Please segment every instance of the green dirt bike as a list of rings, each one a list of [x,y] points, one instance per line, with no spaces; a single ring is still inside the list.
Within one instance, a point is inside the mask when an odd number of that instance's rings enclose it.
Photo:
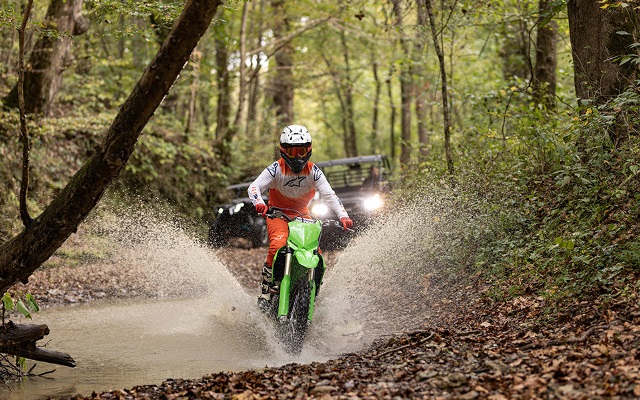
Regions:
[[[275,320],[277,337],[283,344],[286,351],[291,354],[297,354],[301,352],[307,329],[313,318],[315,301],[322,283],[325,270],[324,260],[319,251],[319,243],[323,228],[331,226],[338,227],[342,226],[340,222],[335,220],[320,220],[312,215],[303,215],[295,210],[285,209],[280,209],[272,207],[265,216],[269,218],[279,218],[288,222],[289,232],[286,245],[277,251],[273,263],[273,279],[279,289],[277,293],[272,295],[267,311],[270,317]],[[297,217],[291,218],[282,211],[287,211],[297,213]]]

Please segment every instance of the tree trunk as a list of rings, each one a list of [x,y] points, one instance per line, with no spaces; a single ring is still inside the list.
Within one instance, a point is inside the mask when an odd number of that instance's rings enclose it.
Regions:
[[[343,49],[343,54],[345,65],[345,74],[342,87],[344,87],[345,95],[345,112],[346,130],[345,135],[346,139],[345,144],[346,153],[347,157],[354,157],[358,155],[357,146],[357,133],[355,123],[355,115],[353,97],[353,90],[354,84],[352,80],[349,59],[349,50],[347,44],[345,31],[341,31],[341,41]]]
[[[396,121],[397,107],[394,102],[393,91],[392,79],[394,72],[394,68],[393,64],[390,68],[388,79],[386,81],[387,85],[387,89],[390,107],[390,149],[391,159],[394,160],[396,159],[396,148],[395,125]]]
[[[283,125],[288,125],[292,124],[294,119],[293,110],[294,91],[293,84],[293,49],[290,41],[287,41],[275,55],[276,66],[275,71],[275,76],[273,82],[273,92],[272,96],[278,122]],[[283,39],[290,31],[290,24],[286,13],[284,0],[272,0],[273,16],[273,30],[274,40],[277,42]]]
[[[440,44],[435,24],[435,20],[432,7],[431,0],[425,0],[425,3],[429,19],[434,46],[438,57],[442,83],[443,122],[444,126],[444,141],[447,169],[450,174],[454,174],[454,168],[451,145],[451,115],[448,98],[447,77],[443,50]]]
[[[533,77],[533,84],[534,96],[538,102],[544,104],[547,108],[551,109],[555,108],[556,77],[557,57],[556,38],[557,22],[553,20],[548,20],[552,11],[552,5],[550,0],[539,0],[539,12],[538,29],[536,41],[536,60]],[[547,19],[548,23],[544,24]]]
[[[198,91],[200,72],[200,62],[202,54],[198,51],[196,46],[191,56],[192,60],[191,63],[192,68],[191,75],[192,81],[190,87],[190,96],[187,113],[187,120],[185,128],[184,142],[188,143],[189,132],[190,134],[196,121],[196,108]]]
[[[637,66],[630,62],[621,66],[611,59],[615,57],[638,52],[628,47],[637,41],[638,32],[636,28],[640,11],[631,9],[619,8],[602,9],[600,4],[593,0],[570,0],[567,4],[574,69],[574,75],[576,94],[579,99],[592,100],[594,105],[599,105],[623,92],[627,86],[637,79]],[[625,31],[630,35],[617,33]]]
[[[419,1],[417,4],[417,16],[418,32],[415,38],[413,74],[414,78],[413,93],[417,123],[419,146],[419,152],[422,159],[426,158],[428,154],[429,144],[429,138],[427,130],[427,113],[425,101],[428,85],[426,79],[424,65],[426,58],[425,50],[427,39],[425,34],[428,24],[428,17],[426,8],[424,3]]]
[[[378,62],[376,53],[372,49],[371,60],[372,70],[375,83],[375,92],[373,108],[372,123],[370,142],[370,150],[371,154],[376,154],[379,150],[379,113],[382,84],[379,77],[378,70]]]
[[[79,35],[85,33],[88,29],[88,22],[81,15],[83,0],[51,0],[45,19],[45,24],[52,29],[55,29],[60,37],[42,36],[37,42],[31,54],[25,75],[24,89],[25,93],[25,109],[27,113],[38,113],[47,114],[54,99],[60,88],[63,72],[71,62],[72,57],[71,53],[72,35]],[[17,106],[17,87],[14,87],[5,100],[5,104],[11,107]]]
[[[401,109],[401,141],[400,164],[404,166],[409,164],[411,157],[411,112],[413,81],[411,64],[408,60],[412,59],[408,41],[404,38],[403,14],[403,10],[401,6],[401,0],[392,0],[394,12],[396,16],[396,20],[394,24],[400,36],[399,40],[404,60],[400,68]]]
[[[108,186],[124,167],[142,130],[174,82],[195,46],[208,27],[221,0],[188,0],[167,39],[143,74],[110,126],[102,143],[62,190],[28,228],[0,246],[0,292],[4,292],[17,281],[27,283],[29,276],[61,246],[96,205]]]
[[[248,138],[255,139],[257,135],[256,131],[258,118],[258,103],[260,96],[261,91],[260,88],[260,82],[259,75],[258,75],[250,81],[248,101],[247,114],[247,121],[245,129],[247,133]]]
[[[249,140],[255,139],[258,135],[256,128],[258,124],[258,103],[260,99],[261,88],[260,85],[260,76],[258,73],[261,67],[260,58],[260,54],[254,54],[252,58],[251,68],[248,72],[249,78],[246,84],[248,93],[246,118],[244,130]],[[252,22],[250,29],[250,35],[253,40],[253,47],[257,48],[261,47],[263,38],[263,22],[261,17],[254,25],[255,18]],[[252,1],[252,15],[264,15],[265,4],[266,0]]]
[[[332,77],[332,81],[334,85],[334,90],[340,106],[341,112],[341,128],[344,152],[345,156],[350,156],[348,146],[347,144],[349,140],[348,135],[348,116],[347,103],[343,95],[341,88],[344,84],[340,75],[336,70],[324,51],[322,56]],[[322,102],[325,117],[327,114],[324,102]]]
[[[238,91],[238,105],[234,121],[234,126],[237,130],[241,124],[242,117],[245,106],[246,90],[247,85],[246,80],[246,32],[248,8],[246,1],[243,5],[242,12],[240,32],[239,76]]]
[[[27,195],[29,183],[29,157],[30,143],[27,126],[24,96],[23,90],[24,86],[24,57],[25,31],[31,12],[33,0],[29,0],[24,11],[21,27],[19,29],[19,75],[17,87],[18,97],[18,102],[20,126],[20,135],[23,148],[21,183],[19,198],[20,215],[24,226],[27,227],[31,224],[32,219],[28,211],[27,200]]]
[[[227,130],[229,129],[230,105],[230,81],[228,67],[228,50],[224,40],[219,33],[215,39],[216,47],[215,57],[216,67],[216,79],[218,96],[217,97],[217,110],[216,141],[219,143],[225,139]]]
[[[525,8],[519,11],[520,15],[516,21],[509,20],[503,24],[503,42],[499,54],[503,61],[502,69],[504,78],[507,82],[517,83],[514,81],[527,79],[531,78],[532,74],[530,59],[530,46],[529,42],[530,38],[526,17],[530,12],[528,3],[517,2],[520,6]]]
[[[218,92],[217,105],[216,141],[215,146],[221,162],[222,166],[230,166],[231,160],[231,149],[230,142],[233,136],[233,132],[230,126],[231,110],[231,103],[230,76],[228,68],[229,60],[229,53],[226,42],[220,33],[216,37],[216,64]]]

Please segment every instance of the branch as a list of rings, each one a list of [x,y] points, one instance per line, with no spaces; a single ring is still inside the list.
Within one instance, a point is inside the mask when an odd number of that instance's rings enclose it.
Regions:
[[[47,325],[35,325],[31,324],[21,325],[17,325],[10,321],[0,327],[0,352],[2,353],[14,355],[34,360],[42,361],[71,367],[75,367],[75,360],[68,354],[46,349],[36,346],[35,342],[41,339],[50,332]]]
[[[34,346],[36,345],[32,343],[25,345],[8,345],[0,344],[0,352],[26,358],[32,360],[48,362],[48,363],[72,367],[76,366],[75,361],[69,354],[51,350],[43,349],[45,348]]]
[[[306,32],[327,21],[331,19],[332,15],[327,17],[313,21],[301,28],[283,37],[279,40],[269,44],[250,51],[247,54],[247,58],[260,53],[265,52],[268,48],[273,46],[272,50],[268,52],[268,58],[274,54],[280,49],[290,42],[290,41]]]
[[[433,338],[435,334],[432,332],[426,337],[422,339],[416,343],[411,343],[392,349],[379,354],[374,358],[378,359],[389,354],[411,347],[415,347],[419,346]]]
[[[24,63],[24,46],[26,26],[30,16],[33,0],[29,0],[24,12],[21,26],[18,30],[19,36],[19,75],[17,88],[18,96],[18,105],[20,116],[20,125],[21,139],[23,147],[22,174],[19,199],[20,211],[20,216],[25,227],[29,227],[33,220],[29,214],[26,202],[29,178],[29,149],[30,151],[29,138],[26,123],[26,118],[24,94],[24,74],[25,70]]]
[[[540,342],[529,343],[521,347],[521,350],[529,350],[541,347],[555,346],[560,345],[569,344],[573,344],[583,342],[589,338],[596,330],[608,328],[608,325],[601,325],[599,326],[594,326],[585,331],[581,336],[564,339],[558,339]]]
[[[312,22],[304,27],[297,30],[283,37],[279,40],[268,45],[263,46],[248,52],[246,59],[265,51],[269,46],[274,46],[272,50],[265,54],[265,59],[267,60],[279,51],[283,47],[295,38],[325,22],[333,18],[330,16]],[[258,61],[258,65],[249,78],[248,83],[253,81],[261,70],[261,63]]]

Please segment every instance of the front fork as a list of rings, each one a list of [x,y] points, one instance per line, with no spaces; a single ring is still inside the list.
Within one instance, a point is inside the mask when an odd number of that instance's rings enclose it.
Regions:
[[[289,311],[289,304],[291,288],[291,262],[293,254],[293,250],[291,247],[287,247],[285,252],[284,271],[282,280],[280,283],[280,289],[278,313],[278,319],[284,320],[288,317]],[[316,289],[315,282],[315,268],[309,268],[307,271],[307,278],[311,287],[311,296],[308,316],[308,320],[311,321],[313,315]]]

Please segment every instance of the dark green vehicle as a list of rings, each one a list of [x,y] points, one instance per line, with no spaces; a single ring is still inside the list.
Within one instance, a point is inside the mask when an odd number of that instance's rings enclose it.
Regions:
[[[208,237],[208,242],[211,247],[220,247],[226,245],[230,238],[238,237],[247,239],[252,247],[263,247],[269,244],[267,229],[265,219],[256,214],[251,201],[248,196],[247,192],[250,182],[246,182],[233,185],[227,187],[231,194],[232,199],[227,203],[214,206],[213,217],[209,224]]]

